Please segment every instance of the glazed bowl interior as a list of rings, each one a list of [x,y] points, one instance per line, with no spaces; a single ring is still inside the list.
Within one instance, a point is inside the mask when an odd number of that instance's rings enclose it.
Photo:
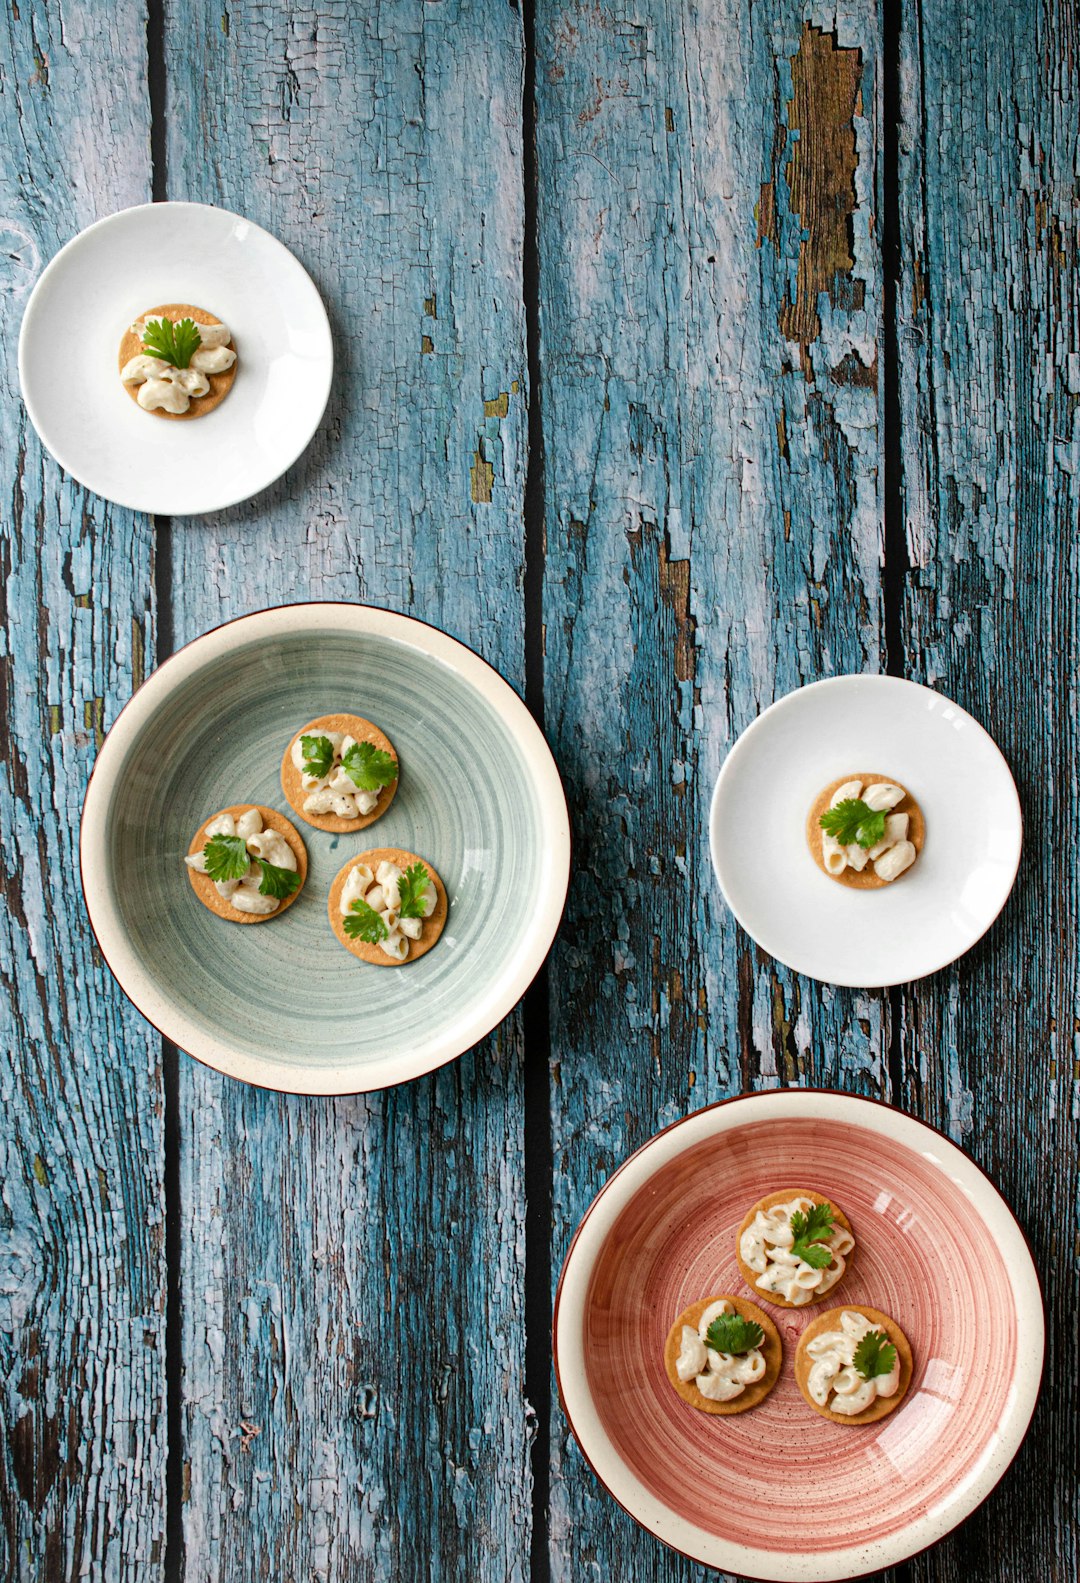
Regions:
[[[614,1177],[584,1220],[564,1270],[556,1328],[557,1366],[566,1414],[595,1471],[631,1514],[669,1543],[708,1564],[767,1579],[840,1579],[888,1566],[941,1537],[986,1494],[1015,1451],[1034,1405],[1042,1358],[1042,1312],[1035,1270],[1016,1222],[987,1178],[950,1143],[914,1120],[865,1100],[784,1092],[747,1098],[703,1112],[654,1139]],[[665,1337],[678,1314],[697,1299],[726,1291],[754,1298],[777,1323],[785,1352],[780,1382],[762,1405],[740,1416],[716,1417],[694,1411],[672,1391],[662,1362]],[[906,1398],[892,1414],[873,1425],[853,1426],[826,1421],[806,1406],[791,1367],[799,1335],[815,1314],[846,1302],[869,1305],[894,1317],[912,1343],[916,1369]],[[744,1285],[735,1260],[735,1233],[750,1205],[774,1189],[815,1188],[844,1209],[858,1241],[849,1271],[821,1308],[781,1309]],[[794,1526],[776,1516],[810,1503],[814,1521]]]
[[[517,697],[476,655],[420,623],[352,606],[312,606],[254,616],[201,639],[163,667],[125,710],[106,743],[88,795],[83,844],[84,886],[105,956],[137,1007],[181,1047],[223,1070],[273,1087],[330,1092],[376,1087],[420,1073],[469,1047],[510,1009],[534,975],[550,943],[565,894],[568,848],[565,806],[550,753]],[[198,903],[181,861],[193,834],[210,813],[241,800],[285,811],[305,839],[310,867],[304,891],[287,912],[253,928],[230,926]],[[327,895],[334,876],[353,854],[387,844],[420,853],[437,867],[450,897],[449,919],[437,947],[415,964],[383,969],[360,963],[342,949],[328,926]],[[385,816],[363,832],[338,836],[315,830],[287,807],[278,778],[282,753],[294,731],[311,718],[338,711],[359,713],[384,727],[402,764],[399,791]]]

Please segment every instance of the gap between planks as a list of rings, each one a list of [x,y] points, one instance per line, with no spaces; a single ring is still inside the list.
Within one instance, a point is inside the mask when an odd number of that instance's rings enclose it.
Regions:
[[[551,1044],[548,970],[545,963],[525,999],[523,1023],[524,1044],[525,1326],[524,1390],[534,1421],[530,1451],[531,1487],[530,1583],[548,1583],[551,1575],[549,1522],[552,1401],[551,1325],[553,1201],[553,1151],[551,1125]],[[528,415],[524,529],[525,702],[542,730],[545,721],[544,626],[545,546],[545,489],[539,313],[539,240],[536,141],[536,0],[522,0],[523,57],[522,172],[524,219],[522,278],[528,377]]]
[[[165,1547],[162,1570],[165,1583],[178,1583],[184,1574],[183,1475],[182,1329],[179,1080],[179,1050],[162,1035],[161,1050],[164,1108],[164,1163],[166,1302],[165,1329],[166,1435]],[[148,94],[150,114],[151,190],[153,202],[167,202],[167,142],[165,29],[164,0],[147,0],[146,41]],[[155,662],[159,667],[174,651],[175,634],[172,587],[172,520],[163,516],[154,518],[153,577],[155,608]]]
[[[883,253],[882,359],[883,562],[882,591],[886,674],[904,678],[908,668],[903,639],[903,610],[910,564],[904,520],[899,349],[897,310],[901,268],[899,142],[901,111],[900,78],[901,27],[900,4],[884,0],[882,51],[882,123]],[[895,1103],[903,1088],[903,986],[893,986],[888,991],[888,1034],[887,1067],[890,1099]],[[910,1571],[906,1566],[897,1571],[897,1583],[905,1583]]]

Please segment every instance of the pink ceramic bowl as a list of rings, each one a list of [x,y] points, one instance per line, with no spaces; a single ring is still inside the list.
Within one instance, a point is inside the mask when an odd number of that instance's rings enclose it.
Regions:
[[[882,1103],[828,1092],[782,1090],[737,1098],[696,1113],[655,1136],[614,1174],[587,1211],[568,1252],[555,1304],[554,1347],[560,1397],[572,1429],[597,1478],[636,1520],[668,1544],[706,1565],[780,1583],[823,1583],[889,1567],[940,1539],[984,1499],[1012,1460],[1027,1429],[1038,1392],[1045,1347],[1039,1280],[1024,1237],[1009,1208],[982,1170],[938,1132]],[[663,1342],[677,1314],[696,1299],[724,1290],[753,1296],[777,1322],[785,1350],[780,1382],[760,1408],[732,1417],[706,1416],[687,1406],[670,1387],[663,1365]],[[903,1405],[875,1425],[838,1425],[810,1410],[792,1375],[795,1346],[810,1317],[844,1301],[877,1307],[895,1318],[913,1344],[914,1375]],[[844,1210],[856,1231],[857,1253],[849,1273],[822,1307],[793,1310],[771,1306],[742,1283],[735,1259],[734,1235],[748,1207],[776,1187],[818,1189]],[[802,1506],[813,1520],[794,1524],[787,1515]]]

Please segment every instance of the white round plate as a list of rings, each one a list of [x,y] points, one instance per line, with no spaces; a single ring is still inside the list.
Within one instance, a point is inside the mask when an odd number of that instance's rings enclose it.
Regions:
[[[608,1492],[647,1530],[696,1561],[741,1577],[808,1583],[876,1574],[940,1540],[983,1501],[1011,1463],[1031,1420],[1042,1375],[1045,1335],[1039,1279],[1021,1228],[994,1185],[970,1158],[936,1130],[880,1102],[828,1092],[791,1089],[738,1097],[692,1114],[653,1137],[612,1175],[584,1216],[567,1253],[556,1296],[553,1337],[555,1369],[563,1409],[585,1457]],[[889,1417],[863,1426],[828,1423],[807,1407],[794,1378],[793,1359],[806,1324],[822,1309],[779,1309],[755,1292],[779,1330],[785,1357],[778,1382],[766,1400],[745,1414],[714,1418],[694,1411],[671,1388],[662,1358],[670,1325],[689,1304],[711,1294],[747,1292],[736,1262],[735,1236],[748,1206],[778,1186],[811,1186],[834,1198],[853,1224],[858,1250],[841,1288],[822,1305],[872,1305],[894,1317],[911,1344],[914,1365],[908,1393]],[[801,1526],[783,1517],[810,1501],[815,1520]]]
[[[492,1030],[516,1005],[543,964],[563,911],[569,876],[570,822],[557,768],[542,733],[515,691],[477,654],[427,624],[389,611],[351,604],[310,603],[272,609],[237,619],[195,640],[159,666],[120,713],[98,755],[85,798],[80,850],[83,889],[92,926],[110,970],[139,1011],[173,1043],[228,1075],[281,1091],[331,1094],[374,1090],[417,1077],[459,1056]],[[210,813],[240,801],[285,812],[304,841],[308,858],[307,882],[287,910],[255,927],[237,927],[200,904],[182,863],[192,835]],[[417,961],[387,969],[356,960],[336,939],[326,911],[331,884],[343,865],[367,849],[388,846],[418,853],[438,870],[449,896],[449,915],[436,947]],[[279,781],[283,751],[299,726],[324,714],[357,713],[384,728],[402,764],[399,789],[378,823],[346,835],[316,830],[288,807]]]
[[[796,972],[844,987],[879,987],[908,982],[941,969],[968,950],[993,923],[1011,891],[1020,858],[1022,825],[1016,785],[999,749],[981,725],[951,700],[921,685],[889,676],[847,675],[806,686],[779,699],[740,735],[722,767],[712,799],[709,840],[716,874],[729,908],[758,945]],[[825,876],[809,852],[805,832],[808,811],[822,788],[842,774],[863,769],[892,776],[909,789],[926,816],[926,843],[913,869],[888,887],[858,892]]]
[[[19,374],[26,408],[44,446],[75,480],[118,505],[159,515],[184,516],[218,510],[251,497],[277,479],[305,449],[320,422],[329,393],[333,369],[332,339],[325,309],[310,276],[287,248],[259,226],[226,210],[199,203],[146,204],[119,212],[92,225],[63,247],[44,270],[28,301],[19,339]],[[137,314],[165,302],[187,302],[205,309],[229,325],[239,355],[233,388],[217,409],[192,423],[168,423],[134,404],[118,378],[118,351],[123,334]]]

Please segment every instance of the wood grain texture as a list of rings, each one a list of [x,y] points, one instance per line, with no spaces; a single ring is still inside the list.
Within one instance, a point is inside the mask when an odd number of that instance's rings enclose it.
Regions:
[[[467,3],[286,7],[254,1],[216,11],[176,4],[166,6],[169,195],[221,202],[267,226],[298,254],[325,295],[334,329],[338,372],[327,418],[309,453],[277,486],[242,508],[173,528],[172,588],[177,642],[244,611],[297,598],[361,599],[414,613],[461,636],[520,686],[524,669],[521,588],[525,426],[521,251],[521,27],[516,11]],[[521,1022],[516,1018],[457,1066],[387,1094],[330,1102],[282,1098],[228,1082],[181,1058],[186,1583],[227,1578],[511,1580],[525,1576],[530,1539],[529,1426],[523,1386],[523,1171]]]
[[[83,492],[44,453],[21,405],[16,364],[17,335],[29,292],[51,254],[100,215],[149,198],[148,121],[141,11],[123,0],[107,12],[76,0],[59,11],[36,3],[5,8],[0,28],[0,494],[5,635],[0,650],[3,721],[0,731],[0,847],[5,903],[0,919],[0,1101],[5,1119],[0,1131],[0,1575],[29,1580],[86,1577],[147,1583],[161,1576],[165,1442],[162,1097],[159,1043],[116,989],[94,946],[78,891],[78,823],[84,786],[101,736],[141,675],[153,646],[152,545],[148,524]]]
[[[804,18],[797,5],[682,7],[653,2],[627,11],[583,5],[537,7],[541,339],[547,512],[546,638],[547,720],[572,797],[578,874],[553,966],[554,1270],[589,1199],[628,1152],[685,1111],[744,1088],[826,1082],[877,1095],[887,1090],[888,1004],[884,996],[822,989],[759,955],[722,906],[708,861],[707,812],[716,771],[737,733],[780,693],[832,672],[880,668],[882,621],[877,345],[881,307],[876,126],[878,17],[871,3]],[[554,1412],[550,1559],[554,1578],[684,1579],[704,1575],[637,1528],[600,1490]]]
[[[1077,526],[1080,521],[1077,22],[1065,1],[915,0],[903,9],[899,340],[908,575],[902,624],[909,673],[961,699],[997,736],[1018,774],[1029,836],[1019,891],[988,940],[948,974],[888,999],[810,985],[757,953],[723,909],[710,870],[705,825],[714,775],[736,734],[776,696],[807,680],[882,665],[879,81],[877,1],[536,6],[547,719],[573,800],[578,876],[552,970],[554,1269],[590,1197],[629,1150],[685,1111],[737,1090],[805,1081],[895,1097],[966,1144],[1020,1208],[1048,1282],[1051,1381],[1019,1468],[959,1535],[899,1572],[910,1583],[1065,1583],[1079,1574],[1077,1394],[1069,1353],[1078,1289],[1076,864],[1064,809],[1077,798]],[[47,258],[85,223],[151,194],[145,8],[18,0],[0,23],[0,393],[4,636],[0,840],[4,877],[0,1180],[0,1574],[151,1582],[163,1574],[165,1449],[162,1092],[159,1043],[112,986],[73,897],[81,790],[101,736],[156,653],[152,525],[84,494],[43,454],[19,404],[14,346],[27,294]],[[520,16],[512,4],[246,0],[217,7],[165,0],[169,194],[233,206],[281,236],[311,271],[331,310],[339,370],[326,421],[304,459],[256,501],[167,535],[166,620],[178,643],[235,614],[297,597],[364,598],[431,619],[472,644],[521,686],[525,407]],[[529,1574],[531,1414],[524,1397],[522,1035],[519,1016],[458,1065],[396,1092],[326,1103],[249,1091],[181,1059],[182,1493],[186,1583],[282,1578],[519,1580]],[[597,1486],[553,1410],[551,1577],[667,1583],[711,1577],[638,1531]],[[892,1095],[886,1055],[895,1034],[903,1085]]]
[[[924,0],[904,9],[900,184],[903,273],[899,301],[904,450],[904,501],[910,560],[903,620],[912,674],[956,698],[987,725],[1010,761],[1020,789],[1027,834],[1018,887],[997,926],[960,964],[905,995],[903,1020],[904,1104],[948,1128],[994,1176],[1020,1215],[1043,1276],[1049,1321],[1048,1377],[1031,1435],[1013,1472],[962,1532],[914,1565],[913,1576],[928,1583],[1000,1582],[1024,1575],[1062,1583],[1080,1574],[1078,1395],[1073,1350],[1077,1306],[1078,996],[1076,863],[1067,817],[1078,793],[1077,680],[1080,489],[1080,273],[1077,268],[1080,48],[1076,8],[1049,3],[1026,8]]]

